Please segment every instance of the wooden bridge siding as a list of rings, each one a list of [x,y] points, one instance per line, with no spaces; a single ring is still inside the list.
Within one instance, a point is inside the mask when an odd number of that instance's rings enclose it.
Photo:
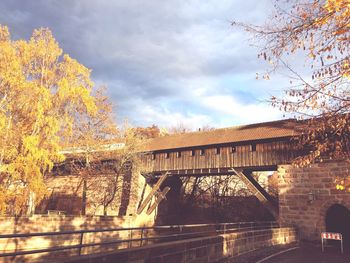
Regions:
[[[181,157],[177,157],[177,149],[169,151],[169,158],[166,158],[166,152],[155,152],[155,160],[152,160],[152,156],[151,154],[143,156],[143,161],[148,171],[180,170],[185,169],[217,168],[234,167],[245,167],[270,166],[288,162],[293,158],[294,154],[291,150],[288,142],[284,141],[273,141],[275,142],[261,143],[256,144],[256,151],[251,151],[251,144],[235,146],[237,151],[233,153],[231,151],[231,146],[224,146],[220,147],[220,154],[216,154],[216,147],[203,148],[205,152],[204,155],[200,155],[200,149],[195,149],[195,155],[191,156],[192,149],[181,150]]]

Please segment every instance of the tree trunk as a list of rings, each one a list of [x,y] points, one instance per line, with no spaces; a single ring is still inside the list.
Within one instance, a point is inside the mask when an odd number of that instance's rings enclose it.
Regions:
[[[30,191],[28,201],[28,205],[26,213],[27,216],[30,216],[34,214],[35,210],[35,193]]]
[[[82,195],[82,209],[81,213],[82,215],[86,215],[86,211],[87,199],[87,182],[86,178],[83,178],[83,182]]]
[[[127,212],[128,207],[130,202],[130,195],[132,176],[132,168],[125,170],[123,178],[122,190],[121,197],[121,202],[120,204],[118,216],[125,216]]]

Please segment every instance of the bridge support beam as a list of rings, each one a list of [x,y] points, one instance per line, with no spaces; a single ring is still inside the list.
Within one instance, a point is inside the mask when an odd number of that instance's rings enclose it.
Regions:
[[[277,221],[278,219],[278,204],[276,204],[272,198],[260,184],[256,181],[252,175],[252,171],[250,170],[243,170],[233,169],[234,168],[230,169],[242,180],[247,187],[257,198],[270,212],[274,217]]]

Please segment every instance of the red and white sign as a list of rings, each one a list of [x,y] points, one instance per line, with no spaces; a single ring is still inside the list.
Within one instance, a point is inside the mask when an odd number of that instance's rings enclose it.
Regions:
[[[342,234],[338,233],[326,232],[322,232],[321,234],[321,238],[324,239],[338,240],[342,240]]]

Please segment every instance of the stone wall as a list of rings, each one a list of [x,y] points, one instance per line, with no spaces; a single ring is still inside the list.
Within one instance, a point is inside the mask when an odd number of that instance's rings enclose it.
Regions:
[[[350,168],[350,164],[346,162],[326,162],[324,163],[318,163],[305,168],[296,168],[289,165],[282,165],[278,167],[279,177],[278,181],[279,187],[279,218],[282,224],[292,224],[298,227],[302,239],[313,240],[319,240],[321,232],[326,230],[325,222],[325,218],[328,208],[334,204],[340,204],[350,209],[350,193],[345,190],[336,190],[335,178],[349,175]]]
[[[90,215],[104,215],[104,208],[103,203],[106,186],[109,182],[109,176],[110,175],[96,172],[93,176],[87,176],[85,177],[73,174],[74,175],[52,175],[46,178],[46,182],[48,193],[47,197],[36,207],[36,213],[45,214],[47,210],[58,210],[63,211],[68,215],[79,215],[83,214]],[[116,184],[116,191],[114,199],[107,207],[106,210],[107,215],[112,216],[118,216],[120,207],[123,183],[123,179],[121,175]]]
[[[137,216],[128,216],[122,217],[106,216],[108,217],[100,216],[66,216],[44,215],[35,215],[28,217],[0,217],[0,233],[3,234],[26,233],[43,232],[52,232],[72,230],[104,228],[123,227],[153,226],[153,220],[149,218],[143,218],[146,220],[142,220]]]
[[[153,226],[153,220],[147,220],[150,218],[141,218],[138,216],[112,217],[88,216],[83,217],[77,216],[47,216],[36,215],[29,217],[0,217],[0,235],[20,233],[23,234],[29,233],[52,232],[72,231],[76,230],[91,229],[95,230],[100,229],[122,228],[146,226]],[[7,238],[0,238],[0,253],[8,253],[29,250],[33,250],[51,248],[60,246],[64,246],[104,242],[111,240],[130,238],[130,231],[116,231],[114,232],[84,233],[83,236],[80,234],[72,234],[29,237]],[[64,255],[78,255],[78,249],[73,249],[66,252],[59,251],[56,253],[42,253],[24,256],[0,258],[0,262],[30,262],[37,258],[51,258]],[[127,242],[120,244],[114,244],[111,246],[104,247],[104,249],[109,249],[124,248],[128,246]],[[88,248],[83,249],[81,253],[90,253],[101,249],[99,247]],[[133,238],[139,235],[136,231]]]
[[[159,244],[155,244],[137,248],[128,249],[101,255],[95,255],[71,258],[63,262],[105,262],[119,262],[140,263],[147,262],[168,263],[170,262],[175,263],[179,262],[184,263],[229,262],[235,262],[236,257],[267,247],[284,244],[285,245],[297,242],[297,234],[294,228],[275,228],[277,229],[249,231],[240,233],[232,233],[209,237],[196,238]]]
[[[67,215],[90,215],[100,216],[106,214],[109,216],[123,216],[135,214],[142,195],[143,189],[145,186],[144,197],[148,194],[151,188],[149,185],[145,185],[145,178],[139,173],[135,172],[128,176],[120,175],[115,185],[115,192],[105,190],[113,187],[105,186],[114,184],[111,180],[111,174],[108,174],[104,171],[95,171],[90,175],[85,177],[75,174],[59,174],[51,175],[46,178],[46,182],[48,193],[45,199],[38,204],[35,210],[35,214],[47,214],[47,210],[53,210],[62,211]],[[105,209],[103,205],[106,192],[111,197],[111,192],[114,196],[113,200]],[[128,182],[124,179],[128,177]],[[112,173],[113,171],[106,172]]]

